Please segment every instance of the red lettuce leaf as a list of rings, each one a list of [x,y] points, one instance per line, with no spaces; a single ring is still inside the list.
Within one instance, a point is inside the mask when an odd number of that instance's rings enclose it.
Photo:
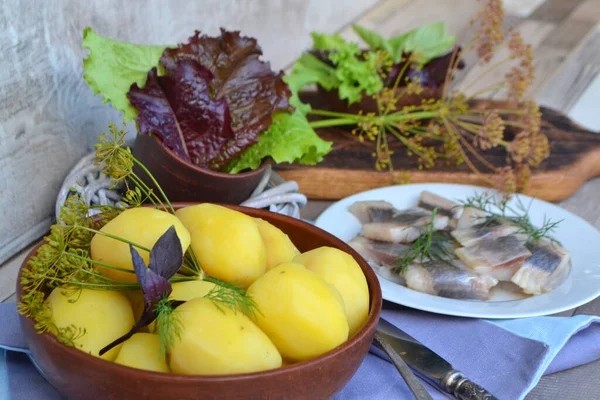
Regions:
[[[276,111],[291,110],[288,100],[291,94],[287,86],[282,79],[283,73],[275,74],[268,63],[259,60],[262,52],[255,39],[240,36],[239,32],[221,31],[221,36],[214,38],[196,32],[187,43],[173,49],[166,49],[160,61],[166,72],[165,76],[157,77],[153,82],[149,72],[148,82],[142,90],[134,83],[128,95],[132,104],[139,110],[138,123],[142,134],[156,134],[163,140],[163,144],[180,156],[200,166],[218,170],[227,165],[244,150],[258,141],[258,134],[268,129],[272,122],[272,116]],[[155,81],[160,89],[150,87]],[[170,114],[165,106],[165,102],[169,105]],[[155,98],[154,102],[150,101],[151,96]]]
[[[170,149],[177,155],[187,161],[191,161],[182,137],[177,125],[176,118],[171,107],[159,82],[156,68],[152,68],[148,75],[145,86],[142,90],[135,82],[131,87],[127,95],[132,105],[137,108],[138,112],[137,120],[139,133],[148,135],[153,133],[160,137],[164,145]]]

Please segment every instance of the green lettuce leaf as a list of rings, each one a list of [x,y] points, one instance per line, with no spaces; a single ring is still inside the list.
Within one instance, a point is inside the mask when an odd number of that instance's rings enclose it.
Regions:
[[[339,34],[330,35],[326,34],[321,34],[316,32],[312,32],[311,36],[313,40],[313,48],[316,50],[338,50],[349,45]],[[357,49],[358,51],[358,45],[354,44]]]
[[[400,54],[396,57],[397,49],[393,48],[391,41],[386,39],[377,33],[368,29],[361,27],[357,25],[352,25],[353,29],[359,36],[369,47],[372,50],[379,50],[381,49],[387,51],[392,58],[394,62],[399,62],[400,57],[402,52],[401,48],[402,42],[396,43],[396,45],[400,50]]]
[[[353,29],[370,48],[372,50],[386,50],[394,62],[399,63],[403,52],[413,52],[415,61],[424,64],[450,51],[456,41],[456,37],[448,34],[445,22],[437,22],[431,24],[425,25],[400,35],[387,39],[384,38],[375,32],[353,24]]]
[[[84,29],[83,40],[83,47],[90,50],[89,56],[83,61],[84,79],[89,85],[95,94],[102,94],[104,98],[103,103],[110,102],[116,110],[124,111],[124,121],[131,121],[136,119],[137,111],[131,104],[126,95],[133,83],[137,83],[138,87],[143,87],[146,82],[148,71],[155,67],[159,67],[159,60],[164,51],[168,46],[139,45],[122,42],[103,37],[95,33],[90,27]],[[162,75],[162,68],[159,68],[159,75]]]
[[[383,87],[383,83],[381,78],[378,73],[377,56],[373,53],[367,53],[366,58],[361,56],[362,52],[357,43],[347,42],[338,34],[332,35],[312,33],[313,41],[313,47],[317,50],[326,50],[330,51],[329,58],[335,65],[335,77],[338,81],[337,88],[341,99],[347,100],[349,104],[357,103],[361,100],[363,91],[368,95],[372,95],[380,91]]]
[[[336,77],[334,68],[320,60],[312,54],[304,53],[296,62],[290,74],[286,75],[283,79],[288,85],[292,94],[289,101],[296,109],[296,111],[306,115],[311,109],[310,105],[302,103],[298,95],[301,90],[308,85],[315,84],[315,83],[328,90],[335,88],[339,85],[338,79]]]
[[[264,158],[271,157],[277,164],[285,162],[290,163],[297,162],[308,165],[314,165],[321,161],[326,154],[331,150],[332,143],[323,140],[314,132],[305,116],[300,112],[291,113],[281,112],[274,115],[272,124],[269,129],[259,135],[259,142],[246,149],[239,158],[233,161],[228,167],[229,173],[237,173],[246,169],[257,169]]]
[[[405,52],[413,52],[415,57],[416,62],[425,63],[448,52],[453,46],[456,40],[456,36],[448,34],[445,22],[438,22],[422,26],[408,33],[403,43]]]

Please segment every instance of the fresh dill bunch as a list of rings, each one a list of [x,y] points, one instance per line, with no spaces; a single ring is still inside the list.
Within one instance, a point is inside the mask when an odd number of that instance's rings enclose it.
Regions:
[[[67,285],[77,288],[86,287],[105,289],[109,288],[122,289],[140,287],[135,284],[121,284],[113,282],[99,274],[90,255],[90,247],[93,234],[101,227],[98,223],[99,219],[90,216],[90,209],[80,196],[76,195],[68,198],[62,207],[57,223],[51,226],[49,235],[44,238],[44,242],[30,259],[27,268],[22,270],[21,283],[23,290],[23,295],[21,301],[18,305],[18,310],[21,314],[32,317],[38,322],[38,331],[46,331],[48,324],[48,312],[44,306],[46,292],[55,288]],[[102,217],[109,220],[119,213]]]
[[[235,312],[241,311],[243,314],[252,319],[256,319],[256,313],[260,312],[256,304],[252,298],[246,294],[246,291],[236,286],[212,277],[206,276],[205,275],[204,280],[217,284],[205,297],[213,301],[220,310],[220,304],[227,306]]]
[[[405,272],[408,266],[418,260],[421,264],[428,260],[435,259],[450,264],[453,257],[452,252],[448,250],[449,237],[434,229],[434,222],[437,212],[437,208],[433,208],[431,218],[425,227],[424,231],[412,244],[409,248],[403,251],[398,255],[396,272]]]
[[[158,335],[161,344],[160,351],[161,356],[168,354],[181,338],[182,325],[177,312],[176,306],[183,302],[175,302],[171,300],[170,301],[167,296],[161,299],[156,305],[154,310],[156,315],[155,331]]]
[[[509,205],[509,198],[505,196],[498,198],[489,195],[485,193],[477,193],[460,202],[462,206],[474,208],[482,211],[486,214],[480,218],[483,224],[501,220],[520,228],[516,233],[526,237],[526,245],[530,250],[535,246],[543,239],[560,244],[557,240],[552,237],[552,234],[563,220],[553,221],[544,214],[542,226],[538,228],[533,225],[529,216],[529,211],[533,202],[526,206],[522,201],[520,197],[516,197],[516,203],[514,207]]]

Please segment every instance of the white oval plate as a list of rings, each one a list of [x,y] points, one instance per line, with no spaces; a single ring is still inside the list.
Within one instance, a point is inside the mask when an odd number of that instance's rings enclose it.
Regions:
[[[552,314],[568,310],[587,303],[600,295],[600,232],[584,220],[555,205],[523,195],[519,195],[523,205],[530,206],[529,215],[534,226],[542,226],[545,216],[555,221],[562,220],[552,235],[571,253],[572,267],[571,272],[566,281],[550,293],[528,297],[512,297],[501,290],[496,290],[489,301],[457,300],[430,295],[409,289],[384,278],[378,274],[384,299],[405,306],[425,311],[456,316],[497,319],[520,318]],[[496,193],[492,190],[468,185],[446,184],[412,184],[386,187],[356,194],[334,203],[319,216],[314,224],[347,242],[361,232],[361,223],[346,209],[356,201],[373,200],[384,200],[393,204],[396,208],[403,209],[416,206],[421,191],[426,190],[455,201],[463,200],[476,193],[486,192]],[[511,202],[516,201],[517,195]]]

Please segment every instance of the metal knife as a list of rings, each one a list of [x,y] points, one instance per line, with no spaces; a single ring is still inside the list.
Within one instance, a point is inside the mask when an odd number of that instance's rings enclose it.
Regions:
[[[412,337],[390,323],[380,317],[377,328],[377,331],[402,358],[418,376],[438,387],[460,400],[496,400],[498,399],[485,389],[470,380],[462,373],[454,368],[447,361]]]

